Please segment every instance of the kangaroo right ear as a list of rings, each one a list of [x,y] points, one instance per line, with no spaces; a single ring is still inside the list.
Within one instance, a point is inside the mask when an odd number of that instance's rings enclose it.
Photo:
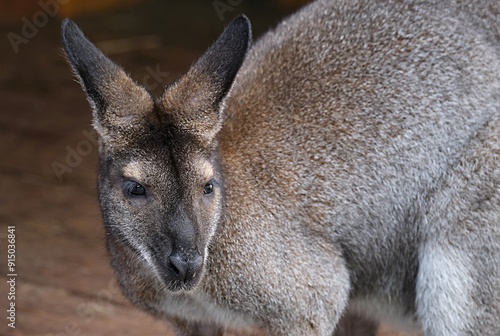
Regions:
[[[225,99],[229,93],[238,72],[243,63],[251,43],[251,27],[247,16],[241,15],[233,20],[214,43],[180,80],[166,91],[160,100],[165,110],[170,111],[170,116],[176,126],[199,138],[202,142],[210,143],[222,126],[222,110]]]
[[[130,120],[143,117],[147,112],[153,108],[153,100],[147,91],[135,83],[123,70],[109,59],[87,39],[77,25],[68,19],[65,19],[62,24],[62,38],[64,50],[68,60],[86,93],[93,110],[94,127],[101,136],[109,134],[110,129],[116,127],[128,127],[137,123]]]

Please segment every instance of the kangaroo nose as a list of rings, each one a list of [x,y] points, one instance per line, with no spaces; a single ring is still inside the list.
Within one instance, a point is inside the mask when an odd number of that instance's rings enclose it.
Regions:
[[[203,259],[201,255],[197,254],[193,256],[187,256],[177,253],[173,254],[169,257],[169,267],[173,278],[179,281],[185,282],[189,282],[195,278],[200,271],[203,263]]]

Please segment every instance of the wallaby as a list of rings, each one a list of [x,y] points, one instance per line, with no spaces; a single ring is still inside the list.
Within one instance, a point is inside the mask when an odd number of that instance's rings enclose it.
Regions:
[[[66,20],[62,26],[63,43],[69,61],[88,96],[93,112],[93,123],[99,137],[100,166],[98,188],[110,255],[122,288],[130,300],[156,316],[168,319],[177,326],[180,335],[196,334],[204,326],[215,326],[219,331],[234,330],[236,335],[251,334],[255,327],[267,335],[332,335],[341,316],[347,311],[359,311],[373,318],[390,318],[422,329],[424,336],[500,335],[500,2],[496,0],[419,1],[415,0],[319,0],[304,7],[251,45],[251,27],[245,15],[235,18],[208,50],[183,77],[156,99],[91,44],[73,22]]]

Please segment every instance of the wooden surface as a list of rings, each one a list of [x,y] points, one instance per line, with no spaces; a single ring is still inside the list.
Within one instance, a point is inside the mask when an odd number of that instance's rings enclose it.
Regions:
[[[131,306],[123,297],[117,287],[104,246],[104,234],[96,200],[95,179],[97,148],[88,135],[94,136],[90,127],[90,111],[84,96],[63,59],[59,39],[59,23],[56,18],[51,20],[16,49],[5,37],[0,42],[0,319],[0,335],[173,335],[167,324],[153,319]],[[112,50],[112,58],[125,67],[139,83],[144,83],[153,69],[160,70],[162,75],[154,82],[149,81],[152,90],[158,92],[163,85],[173,82],[210,43],[230,19],[239,13],[245,12],[253,19],[256,36],[286,15],[270,6],[243,4],[222,16],[215,12],[211,2],[194,1],[188,5],[181,1],[173,3],[150,3],[142,7],[105,16],[91,17],[78,22],[90,38],[96,43],[125,38],[152,39],[155,43],[137,46],[133,41],[128,52]],[[7,226],[16,226],[16,329],[8,328],[6,320],[7,294]],[[15,25],[0,26],[0,35],[5,36],[10,33],[22,35],[23,23],[17,21]],[[382,327],[379,336],[410,335]],[[58,178],[54,168],[65,164],[71,171]],[[70,156],[79,151],[82,155]]]

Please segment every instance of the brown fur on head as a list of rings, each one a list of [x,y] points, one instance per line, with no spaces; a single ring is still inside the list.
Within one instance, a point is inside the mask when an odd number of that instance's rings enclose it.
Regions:
[[[94,126],[100,137],[100,159],[99,190],[101,207],[108,236],[109,250],[123,286],[133,301],[154,301],[153,297],[143,297],[165,288],[173,291],[193,289],[199,282],[202,275],[208,247],[221,216],[223,200],[222,178],[218,166],[215,139],[222,123],[221,108],[249,47],[251,36],[248,19],[242,16],[235,19],[215,43],[181,79],[156,100],[85,38],[76,25],[67,19],[63,24],[63,41],[67,57],[88,96],[93,112]],[[153,284],[155,290],[146,289]],[[142,267],[143,272],[135,272]]]

